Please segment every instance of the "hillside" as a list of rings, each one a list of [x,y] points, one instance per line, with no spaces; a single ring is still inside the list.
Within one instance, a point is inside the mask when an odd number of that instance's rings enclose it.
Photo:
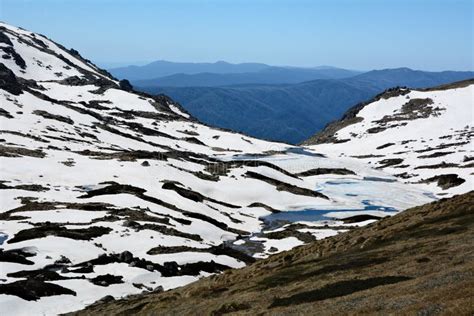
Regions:
[[[227,271],[220,275],[204,279],[185,287],[164,293],[152,293],[91,306],[73,315],[151,315],[155,314],[176,315],[222,315],[227,314],[250,315],[298,315],[316,312],[321,315],[360,314],[416,314],[420,315],[441,314],[472,315],[474,308],[473,300],[474,290],[474,191],[469,193],[407,210],[402,213],[362,228],[294,249],[258,262],[243,269]]]
[[[305,142],[312,149],[326,154],[330,157],[350,157],[355,158],[391,174],[405,182],[422,184],[429,190],[435,192],[441,196],[448,190],[455,193],[461,193],[473,188],[472,175],[474,157],[472,143],[474,132],[473,120],[474,98],[474,79],[433,88],[417,90],[403,89],[391,89],[368,102],[357,105],[345,114],[342,120],[329,124],[324,130]]]
[[[416,71],[403,68],[374,71],[346,79],[334,80],[317,80],[298,84],[284,85],[250,85],[226,87],[160,87],[154,86],[137,88],[150,93],[163,93],[170,96],[177,101],[193,115],[201,121],[211,125],[243,132],[255,137],[280,141],[296,144],[306,140],[317,131],[323,129],[326,124],[340,118],[348,108],[357,103],[364,101],[389,88],[400,86],[407,86],[415,88],[424,88],[474,77],[474,72],[441,72],[435,73]]]
[[[240,268],[257,260],[302,244],[346,231],[413,206],[432,201],[431,192],[397,181],[391,176],[354,159],[330,159],[313,151],[280,143],[274,143],[202,125],[169,98],[134,92],[126,81],[118,81],[73,50],[64,47],[43,36],[2,23],[0,27],[0,48],[3,52],[0,67],[0,267],[0,304],[3,312],[10,315],[57,314],[80,309],[106,296],[118,298],[131,294],[172,289],[231,268]],[[354,190],[338,190],[349,181],[355,184]],[[309,222],[293,217],[298,215],[313,219]],[[380,190],[379,181],[389,181]]]

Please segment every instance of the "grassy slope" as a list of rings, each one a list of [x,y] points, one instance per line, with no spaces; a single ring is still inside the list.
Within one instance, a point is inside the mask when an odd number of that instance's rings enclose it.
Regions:
[[[95,315],[99,314],[188,315],[220,315],[231,312],[250,315],[267,314],[275,315],[302,314],[385,314],[389,313],[430,315],[440,312],[444,314],[472,315],[474,311],[473,297],[474,293],[474,190],[466,194],[410,209],[395,216],[364,227],[273,256],[242,269],[229,271],[168,292],[136,296],[102,305],[94,305],[78,314]]]

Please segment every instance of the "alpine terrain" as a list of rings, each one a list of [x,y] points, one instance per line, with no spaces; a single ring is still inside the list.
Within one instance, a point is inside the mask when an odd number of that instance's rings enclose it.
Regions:
[[[306,147],[266,141],[202,124],[165,95],[155,96],[134,91],[127,79],[119,81],[84,58],[75,49],[68,49],[41,35],[0,22],[0,310],[6,315],[54,314],[77,311],[98,301],[106,303],[135,294],[163,292],[233,268],[254,267],[271,255],[335,235],[337,239],[325,239],[328,251],[343,250],[330,240],[355,240],[377,227],[379,218],[396,215],[380,222],[388,228],[391,220],[403,218],[405,209],[469,191],[473,186],[472,119],[474,83],[469,81],[427,90],[393,89],[379,96],[372,102],[353,108],[342,121],[328,126],[324,132],[309,140]],[[390,271],[388,278],[380,279],[375,274],[369,284],[384,285],[407,281],[411,276]],[[288,300],[283,296],[271,302],[275,307],[286,306]],[[215,313],[220,314],[240,308],[231,306]],[[321,274],[340,269],[322,267]],[[226,291],[218,287],[209,297]],[[126,313],[139,312],[143,303]],[[274,258],[288,262],[284,253]],[[314,254],[310,245],[295,249],[307,249]],[[404,230],[397,226],[393,233]]]

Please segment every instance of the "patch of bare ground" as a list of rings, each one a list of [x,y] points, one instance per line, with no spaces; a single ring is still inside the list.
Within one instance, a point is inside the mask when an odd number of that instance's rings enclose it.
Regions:
[[[416,207],[366,226],[329,238],[311,243],[257,262],[242,269],[228,271],[171,291],[138,295],[119,300],[94,305],[73,314],[82,315],[201,315],[277,315],[402,314],[419,315],[442,314],[472,315],[474,311],[473,295],[474,291],[474,191],[465,194]]]

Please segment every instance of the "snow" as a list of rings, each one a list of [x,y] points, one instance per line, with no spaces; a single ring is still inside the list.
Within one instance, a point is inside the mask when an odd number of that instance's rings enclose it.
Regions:
[[[169,103],[168,104],[168,105],[172,111],[184,117],[189,119],[190,117],[190,115],[186,113],[185,113],[179,109],[176,105]]]
[[[254,257],[260,258],[264,258],[270,254],[278,253],[289,250],[293,248],[304,244],[303,242],[295,237],[289,237],[277,240],[260,237],[254,237],[250,239],[253,241],[258,241],[262,242],[265,249],[263,254],[258,254]],[[275,250],[271,249],[274,248]]]
[[[339,130],[336,135],[338,139],[350,139],[350,141],[338,144],[322,144],[309,147],[313,150],[324,153],[330,158],[337,157],[346,157],[370,154],[383,155],[383,158],[371,157],[363,159],[358,159],[374,166],[378,165],[380,160],[387,158],[402,158],[403,162],[399,165],[384,168],[385,171],[393,175],[400,174],[404,172],[413,176],[403,181],[440,196],[444,197],[462,193],[471,190],[474,186],[471,168],[462,168],[465,156],[473,156],[473,148],[471,139],[473,131],[474,85],[446,90],[422,91],[411,91],[406,95],[385,99],[381,99],[366,106],[356,115],[364,120]],[[402,105],[410,100],[427,98],[433,101],[432,106],[440,109],[438,115],[413,120],[403,121],[407,125],[394,128],[389,128],[377,133],[367,133],[368,129],[380,126],[377,121],[388,115],[401,114]],[[433,183],[427,184],[418,182],[441,174],[456,174],[466,181],[463,184],[444,190]],[[420,167],[444,163],[454,164],[458,166],[435,169],[425,169]],[[431,158],[419,157],[435,153],[442,152],[449,154]],[[423,152],[424,151],[442,145],[457,143],[457,145]],[[389,143],[395,144],[381,149],[376,148]]]
[[[299,231],[305,233],[303,232],[308,232],[312,234],[316,237],[317,240],[319,240],[334,236],[341,232],[344,232],[344,230],[340,230],[328,229],[300,229]]]

